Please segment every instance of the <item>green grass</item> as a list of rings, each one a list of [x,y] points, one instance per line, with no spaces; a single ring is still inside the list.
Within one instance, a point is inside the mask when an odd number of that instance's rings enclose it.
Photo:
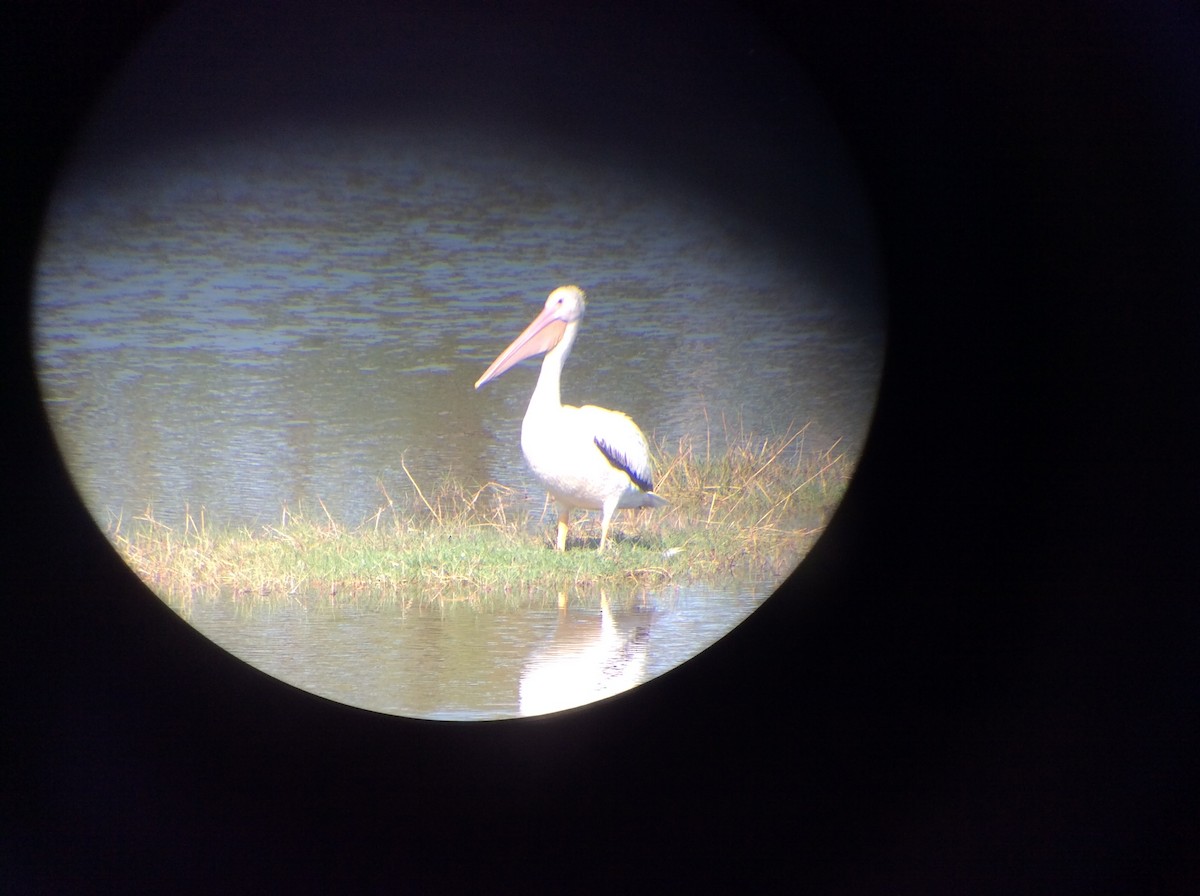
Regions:
[[[726,449],[716,455],[692,438],[655,446],[656,491],[672,502],[662,509],[618,512],[605,554],[598,554],[599,514],[574,512],[566,554],[553,551],[555,513],[551,503],[539,514],[516,491],[495,482],[473,487],[450,478],[422,485],[407,472],[404,482],[378,484],[382,501],[374,515],[352,525],[334,519],[324,507],[283,508],[278,523],[254,528],[224,528],[188,511],[181,527],[166,526],[148,510],[133,520],[113,519],[108,534],[131,567],[159,593],[176,598],[221,594],[266,598],[295,594],[400,594],[420,590],[433,597],[530,594],[548,589],[577,590],[598,586],[650,587],[699,581],[716,585],[736,579],[780,580],[799,562],[841,497],[850,475],[850,461],[835,449],[806,452],[802,427],[775,439],[726,433]]]

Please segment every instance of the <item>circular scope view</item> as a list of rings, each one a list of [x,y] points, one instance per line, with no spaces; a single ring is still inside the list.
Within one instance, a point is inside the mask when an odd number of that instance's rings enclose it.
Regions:
[[[291,4],[283,12],[221,1],[185,4],[160,22],[106,90],[80,134],[46,215],[33,298],[38,379],[63,458],[95,523],[150,590],[219,647],[294,687],[375,712],[455,721],[506,718],[565,710],[625,691],[688,660],[741,622],[798,566],[838,506],[866,439],[883,363],[886,319],[868,208],[855,173],[796,60],[761,21],[735,13],[562,11],[555,17],[453,12],[437,4]]]

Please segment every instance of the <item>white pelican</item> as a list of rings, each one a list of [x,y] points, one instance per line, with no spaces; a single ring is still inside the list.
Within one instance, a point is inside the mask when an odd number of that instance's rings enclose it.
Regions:
[[[494,361],[475,384],[476,390],[524,359],[545,352],[540,374],[522,424],[521,445],[526,461],[556,501],[558,513],[557,550],[565,551],[570,511],[575,508],[602,510],[600,552],[605,548],[610,521],[618,508],[656,507],[668,503],[654,493],[647,441],[638,427],[626,414],[594,406],[563,406],[560,395],[561,372],[576,336],[585,307],[585,293],[578,286],[566,285],[551,292],[540,314]]]

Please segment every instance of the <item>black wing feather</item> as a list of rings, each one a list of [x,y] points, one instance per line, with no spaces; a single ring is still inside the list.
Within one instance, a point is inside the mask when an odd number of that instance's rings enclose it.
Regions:
[[[635,471],[624,455],[610,446],[602,439],[594,436],[594,442],[596,446],[610,463],[616,468],[627,474],[633,483],[645,492],[653,492],[653,484],[649,477],[642,477]]]

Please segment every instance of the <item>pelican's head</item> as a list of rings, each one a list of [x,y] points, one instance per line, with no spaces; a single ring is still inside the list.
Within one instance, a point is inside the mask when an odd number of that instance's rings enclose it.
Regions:
[[[568,327],[580,320],[584,312],[586,295],[580,287],[573,285],[565,285],[557,288],[550,293],[541,312],[520,335],[498,356],[475,384],[476,389],[499,376],[520,361],[538,354],[552,350],[561,343]]]
[[[584,315],[586,295],[581,288],[575,285],[565,285],[554,289],[549,295],[545,303],[542,314],[552,313],[555,317],[569,323],[580,319]]]

